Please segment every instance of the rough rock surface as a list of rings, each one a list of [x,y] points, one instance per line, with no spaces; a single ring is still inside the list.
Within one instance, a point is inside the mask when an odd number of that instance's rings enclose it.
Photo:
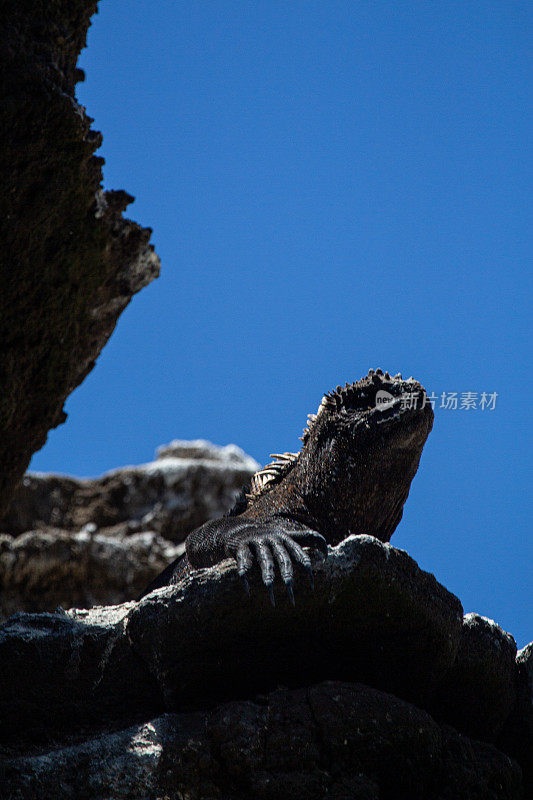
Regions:
[[[15,615],[1,628],[0,691],[0,716],[3,721],[0,731],[0,744],[12,746],[18,739],[26,743],[48,741],[69,730],[100,725],[125,718],[137,719],[156,708],[163,709],[158,688],[144,663],[133,651],[124,632],[125,616],[134,604],[129,604],[66,612]]]
[[[517,672],[516,661],[517,650],[515,640],[492,620],[470,612],[464,618],[458,652],[453,667],[442,683],[434,707],[438,716],[471,736],[493,740],[511,712],[516,700]]]
[[[134,599],[153,578],[184,549],[182,545],[175,546],[151,530],[131,535],[104,535],[85,530],[77,532],[49,529],[45,531],[32,531],[15,538],[0,534],[0,583],[2,590],[0,601],[0,617],[6,618],[19,611],[52,611],[59,606],[66,608],[73,606],[88,608],[103,603],[114,604]]]
[[[210,712],[160,716],[148,722],[25,758],[14,759],[5,766],[4,786],[11,800],[61,800],[73,797],[142,799],[147,798],[188,798],[192,800],[286,800],[289,796],[299,800],[422,800],[515,800],[520,797],[520,770],[514,762],[491,746],[465,738],[447,726],[441,727],[425,712],[393,696],[359,684],[328,682],[305,689],[276,691],[258,701],[230,702]]]
[[[187,442],[177,441],[158,449],[158,459],[147,464],[116,470],[94,480],[82,480],[60,475],[28,473],[16,493],[10,511],[0,524],[0,568],[0,619],[18,611],[52,611],[58,606],[79,607],[122,602],[136,598],[157,574],[180,553],[179,543],[189,531],[209,519],[222,515],[231,507],[239,491],[259,465],[234,444],[220,447],[201,440]]]
[[[519,651],[516,658],[518,669],[517,700],[515,706],[502,731],[498,742],[499,746],[519,760],[523,768],[525,789],[527,798],[533,798],[533,641]]]
[[[280,685],[300,685],[304,666],[307,683],[329,678],[364,681],[408,699],[423,701],[454,662],[461,632],[462,608],[459,600],[440,585],[431,574],[421,571],[408,554],[369,536],[352,536],[330,551],[327,560],[315,564],[315,590],[303,576],[295,583],[296,605],[293,609],[280,586],[276,595],[277,605],[273,608],[259,579],[248,601],[239,581],[234,561],[226,561],[215,571],[208,569],[195,571],[193,580],[184,579],[176,590],[167,586],[145,597],[128,614],[126,630],[134,649],[141,655],[159,684],[169,710],[178,710],[237,697],[247,697]]]
[[[157,590],[137,604],[37,615],[17,614],[4,625],[0,637],[0,663],[4,672],[0,687],[0,714],[5,722],[4,734],[26,736],[31,726],[37,739],[39,723],[45,736],[67,724],[90,725],[95,704],[111,716],[123,714],[123,691],[139,660],[149,672],[167,711],[192,710],[229,700],[247,698],[282,685],[301,686],[303,670],[306,684],[328,679],[361,681],[423,704],[454,663],[461,632],[462,611],[460,602],[403,552],[368,536],[350,537],[330,552],[330,557],[315,566],[315,589],[313,593],[303,577],[295,586],[298,601],[294,609],[282,595],[273,609],[259,579],[249,600],[244,593],[234,564],[230,560],[215,568],[198,571],[180,585]],[[121,653],[120,661],[109,653],[116,649]],[[129,711],[136,710],[132,698]]]
[[[368,536],[351,536],[314,563],[315,587],[312,591],[304,575],[295,582],[296,608],[292,607],[280,588],[272,608],[258,576],[248,600],[231,561],[192,574],[175,587],[160,588],[138,603],[49,614],[17,614],[0,629],[0,708],[4,779],[9,798],[188,798],[339,798],[454,800],[522,799],[520,762],[527,773],[528,747],[525,735],[531,709],[530,651],[519,653],[520,668],[507,661],[515,643],[497,625],[476,615],[463,616],[460,602],[405,553]],[[513,731],[519,730],[521,749],[510,735],[493,746],[494,732],[506,714]],[[448,723],[454,692],[457,706],[468,701],[468,713],[456,714],[453,729]],[[512,674],[516,695],[505,689]]]
[[[258,463],[235,445],[218,446],[204,440],[176,441],[158,448],[156,460],[142,465],[117,469],[95,479],[78,479],[56,474],[28,473],[16,493],[10,511],[0,522],[0,530],[11,535],[51,527],[69,530],[79,530],[88,525],[94,530],[110,534],[138,532],[151,529],[170,541],[181,542],[189,531],[211,518],[222,515],[231,507],[239,491],[259,467]]]
[[[0,513],[4,513],[33,453],[44,445],[49,430],[65,421],[63,406],[66,397],[87,375],[132,296],[159,274],[159,261],[149,241],[151,231],[123,218],[121,213],[133,198],[122,191],[101,192],[102,159],[93,155],[103,137],[89,127],[92,121],[75,99],[75,86],[84,76],[75,66],[96,4],[95,0],[2,0],[0,20],[0,107],[1,245],[4,258],[1,269],[0,322],[0,464]]]

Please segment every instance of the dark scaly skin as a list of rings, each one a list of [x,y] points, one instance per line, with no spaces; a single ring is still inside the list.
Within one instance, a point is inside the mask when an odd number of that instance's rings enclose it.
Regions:
[[[325,395],[315,418],[304,432],[302,450],[281,469],[274,464],[275,479],[264,488],[252,489],[252,496],[238,502],[228,516],[208,522],[190,533],[186,540],[186,553],[170,565],[151,583],[142,596],[159,587],[174,584],[193,569],[211,566],[229,557],[234,558],[247,590],[247,577],[257,562],[272,601],[276,566],[293,603],[293,561],[311,574],[311,561],[303,547],[313,547],[327,554],[327,544],[334,545],[351,534],[369,534],[388,542],[401,519],[412,480],[417,470],[423,447],[433,424],[433,411],[422,386],[416,381],[371,370],[363,380]],[[376,403],[376,392],[386,392],[393,397],[383,406]],[[269,471],[267,466],[257,477]]]

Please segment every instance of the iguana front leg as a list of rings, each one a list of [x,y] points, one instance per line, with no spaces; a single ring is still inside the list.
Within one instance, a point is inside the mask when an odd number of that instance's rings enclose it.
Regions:
[[[303,546],[314,547],[327,555],[327,542],[321,534],[299,523],[283,517],[274,517],[268,520],[260,521],[228,517],[211,521],[192,532],[186,539],[186,554],[191,567],[196,568],[211,566],[228,557],[234,558],[237,564],[239,575],[243,581],[246,591],[249,592],[248,577],[256,561],[259,565],[263,581],[268,590],[271,601],[274,605],[273,585],[276,563],[290,599],[294,604],[293,581],[293,561],[305,568],[312,580],[311,561]]]

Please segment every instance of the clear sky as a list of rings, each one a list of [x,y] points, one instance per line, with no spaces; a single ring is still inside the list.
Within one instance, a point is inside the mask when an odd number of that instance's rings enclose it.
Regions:
[[[128,214],[154,229],[153,240],[163,263],[161,278],[134,298],[91,374],[67,402],[68,420],[33,459],[32,469],[87,475],[151,459],[156,446],[175,438],[206,438],[220,444],[235,442],[264,464],[270,452],[298,449],[301,429],[324,392],[377,366],[420,379],[437,397],[435,423],[393,544],[404,549],[462,599],[465,609],[490,616],[515,635],[520,647],[533,638],[533,610],[531,304],[531,41],[533,9],[529,2],[475,0],[284,2],[102,0],[80,63],[88,75],[77,94],[104,135],[105,187],[125,189],[137,198]],[[477,408],[440,408],[442,392],[477,393]],[[481,393],[497,393],[495,408],[480,409]]]

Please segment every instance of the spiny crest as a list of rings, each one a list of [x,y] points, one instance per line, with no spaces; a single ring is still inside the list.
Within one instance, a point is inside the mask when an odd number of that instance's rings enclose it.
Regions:
[[[256,472],[252,477],[249,486],[244,486],[237,498],[233,507],[228,512],[227,516],[237,516],[244,512],[249,505],[254,502],[263,494],[271,490],[273,486],[279,483],[290,470],[299,457],[299,453],[286,452],[281,454],[269,454],[275,460]]]
[[[343,406],[347,406],[355,399],[362,389],[372,386],[376,386],[398,380],[402,381],[402,374],[398,373],[392,377],[389,373],[379,368],[375,370],[370,369],[367,375],[360,380],[350,384],[346,383],[344,387],[339,386],[324,395],[318,408],[317,413],[308,415],[308,421],[300,440],[305,444],[320,415],[326,411],[334,412],[340,410]]]
[[[281,454],[271,454],[271,458],[275,460],[256,472],[251,479],[251,487],[250,492],[247,496],[248,500],[253,500],[265,492],[271,489],[273,485],[278,483],[292,467],[299,455],[299,453],[286,452]]]

